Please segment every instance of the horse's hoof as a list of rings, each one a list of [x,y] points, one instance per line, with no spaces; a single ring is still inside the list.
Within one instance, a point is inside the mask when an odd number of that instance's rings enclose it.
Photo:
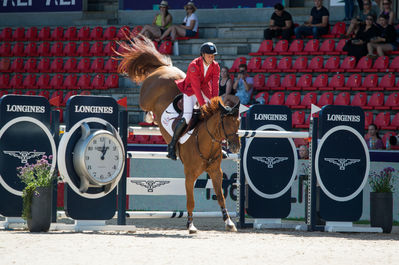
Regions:
[[[230,218],[226,220],[225,223],[225,227],[226,231],[233,232],[237,232],[237,229],[235,225],[231,220]]]
[[[196,234],[198,231],[198,229],[191,223],[188,228],[189,234]]]

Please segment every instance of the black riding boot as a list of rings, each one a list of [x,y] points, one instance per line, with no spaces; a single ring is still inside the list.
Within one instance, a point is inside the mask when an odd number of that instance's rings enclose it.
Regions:
[[[173,136],[171,141],[168,145],[167,150],[168,152],[167,157],[173,160],[175,160],[177,159],[176,154],[176,145],[178,140],[183,132],[186,128],[187,125],[185,119],[183,118],[181,118],[177,123],[176,127],[175,127]]]

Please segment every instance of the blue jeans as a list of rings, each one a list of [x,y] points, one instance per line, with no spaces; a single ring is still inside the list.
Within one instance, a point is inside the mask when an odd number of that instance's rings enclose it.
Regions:
[[[328,33],[328,27],[317,27],[307,26],[301,25],[303,26],[296,27],[295,30],[295,35],[297,39],[302,39],[303,36],[313,35],[313,38],[317,39],[318,37],[319,39],[320,35],[323,35]]]
[[[345,18],[349,20],[352,19],[354,10],[354,0],[344,0],[345,4]]]

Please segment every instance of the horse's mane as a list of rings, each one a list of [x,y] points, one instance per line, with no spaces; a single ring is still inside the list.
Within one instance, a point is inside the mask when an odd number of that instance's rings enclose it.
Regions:
[[[219,103],[222,105],[224,105],[222,100],[221,97],[214,97],[206,104],[201,107],[202,112],[201,119],[205,120],[210,118],[212,116],[217,112],[219,111]]]
[[[121,53],[115,51],[117,55],[121,56],[121,62],[118,67],[118,71],[121,73],[127,74],[130,78],[136,82],[142,82],[150,74],[158,68],[162,66],[172,66],[172,63],[170,57],[160,54],[155,47],[153,42],[149,39],[144,36],[140,35],[132,39],[128,39],[128,42],[118,42],[122,49]]]

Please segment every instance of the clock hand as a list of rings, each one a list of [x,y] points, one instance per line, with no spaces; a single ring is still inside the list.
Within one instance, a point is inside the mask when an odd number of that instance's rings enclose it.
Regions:
[[[106,153],[109,148],[110,147],[105,147],[105,144],[104,144],[102,152],[101,160],[104,160],[105,156]]]

